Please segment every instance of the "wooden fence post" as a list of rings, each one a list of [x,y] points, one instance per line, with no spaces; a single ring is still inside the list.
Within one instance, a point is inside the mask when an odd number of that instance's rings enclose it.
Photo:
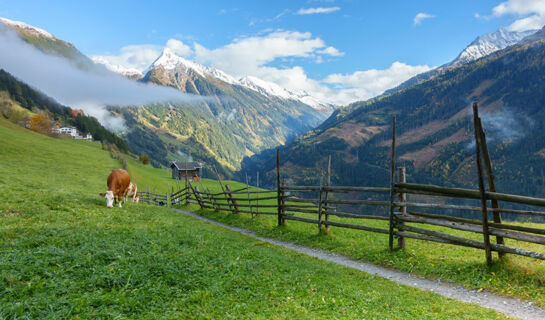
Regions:
[[[259,214],[259,170],[257,173],[256,188],[257,186],[256,201],[256,216],[260,215]]]
[[[474,126],[476,145],[476,161],[480,194],[482,214],[482,225],[483,229],[484,245],[486,261],[487,265],[491,267],[492,261],[488,223],[487,201],[484,181],[481,154],[481,136],[479,132],[480,128],[478,118],[478,106],[476,102],[473,104],[474,120]]]
[[[198,186],[195,186],[194,188],[196,197],[198,201],[200,206],[201,206],[201,209],[205,208],[205,204],[203,202],[203,198]]]
[[[390,189],[390,203],[389,226],[389,250],[391,251],[393,250],[394,228],[394,199],[395,195],[394,190],[395,163],[396,159],[395,158],[395,151],[396,143],[395,145],[396,131],[396,117],[394,114],[392,121],[392,143],[391,152]]]
[[[227,195],[224,187],[220,176],[215,167],[216,166],[213,166],[213,170],[217,178],[223,193],[226,199],[226,201],[229,206],[229,210],[232,211],[232,206]]]
[[[331,183],[331,155],[329,155],[328,158],[327,176],[326,181],[326,186],[330,187]],[[324,206],[321,208],[325,208],[325,212],[329,211],[328,202],[328,198],[329,194],[328,191],[325,191],[324,200]],[[328,222],[329,218],[329,214],[327,212],[325,215],[325,221]],[[329,225],[327,224],[325,226],[325,231],[329,233]]]
[[[200,177],[199,179],[199,183],[202,189],[202,192],[208,193],[206,196],[207,200],[211,203],[215,203],[214,202],[210,195],[209,194],[210,193],[209,190],[208,190],[204,187],[202,183],[202,179]],[[202,193],[199,192],[201,195],[202,198]],[[215,208],[215,205],[214,206]]]
[[[249,209],[251,215],[253,218],[252,203],[251,205],[250,194],[250,188],[248,179],[248,175],[246,172],[246,180],[247,194]]]
[[[237,203],[235,199],[233,198],[233,194],[231,189],[229,185],[226,184],[225,187],[229,200],[230,200],[234,207],[235,213],[237,213],[239,212],[239,208]]]
[[[481,144],[482,150],[485,166],[487,173],[487,178],[490,192],[497,192],[495,183],[495,179],[492,168],[492,165],[485,135],[480,118],[478,118],[479,129],[479,133],[481,138]],[[493,211],[493,219],[494,223],[501,224],[502,222],[501,217],[501,213],[498,211]],[[491,200],[493,210],[494,209],[498,209],[500,208],[498,200]],[[497,244],[505,245],[504,238],[500,236],[496,236],[496,240]],[[498,256],[501,258],[506,254],[502,252],[498,252]],[[478,108],[477,111],[477,116],[478,114]]]
[[[285,192],[286,185],[286,181],[287,180],[283,179],[282,184],[283,189],[282,187],[281,197],[282,195],[281,202],[281,209],[282,207],[281,213],[282,221],[282,225],[285,225],[286,221],[286,190]]]
[[[277,157],[276,162],[277,166],[276,170],[277,174],[277,205],[278,213],[277,211],[278,219],[278,226],[284,225],[283,224],[284,219],[282,217],[282,197],[280,181],[280,160],[279,149],[277,149]]]
[[[167,207],[171,207],[173,205],[171,204],[172,198],[172,192],[170,186],[170,185],[171,184],[167,183],[168,188],[167,191]]]
[[[188,194],[188,197],[186,199],[186,205],[189,205],[189,202],[191,195],[192,188],[190,183],[189,182],[187,175],[187,174],[188,173],[184,174],[185,180],[185,188]],[[178,174],[179,176],[179,173]]]
[[[210,194],[212,193],[207,187],[207,193],[209,193],[209,197],[216,211],[220,211],[221,209],[221,208],[217,200],[213,198],[216,198]]]
[[[198,195],[195,189],[190,182],[186,180],[191,191],[195,197],[196,200],[201,208],[202,208],[202,204]]]
[[[401,183],[406,183],[406,168],[404,167],[399,167],[398,170],[398,182]],[[399,235],[398,240],[398,246],[403,249],[406,247],[406,242],[404,237]],[[398,196],[399,201],[403,203],[407,202],[407,197],[406,193],[405,193],[400,192]],[[400,212],[404,215],[408,214],[407,213],[407,207],[405,206],[400,206]],[[398,227],[398,229],[402,231],[405,223],[403,222],[399,222]]]
[[[322,226],[322,221],[323,201],[323,174],[324,173],[320,172],[320,183],[319,192],[318,211],[318,231],[320,232],[322,231],[321,224]]]

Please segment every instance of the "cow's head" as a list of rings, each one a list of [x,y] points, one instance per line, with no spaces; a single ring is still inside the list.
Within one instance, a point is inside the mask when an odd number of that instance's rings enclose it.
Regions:
[[[112,208],[113,206],[114,198],[113,191],[110,190],[105,193],[100,193],[100,197],[101,196],[106,198],[106,204],[108,208]]]

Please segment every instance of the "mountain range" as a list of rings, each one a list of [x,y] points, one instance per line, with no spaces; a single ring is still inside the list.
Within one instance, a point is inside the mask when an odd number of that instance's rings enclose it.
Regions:
[[[266,96],[286,100],[293,100],[310,106],[319,111],[327,113],[331,112],[336,108],[332,104],[320,101],[304,91],[295,93],[284,88],[274,83],[263,80],[253,76],[247,76],[237,79],[223,71],[216,68],[203,65],[176,55],[170,48],[164,48],[160,56],[144,72],[131,68],[126,68],[122,66],[113,64],[103,57],[98,56],[92,58],[94,62],[104,65],[109,70],[120,74],[131,79],[146,81],[146,77],[149,72],[156,68],[161,67],[167,70],[172,70],[179,66],[184,73],[197,73],[202,77],[211,80],[219,80],[232,85],[238,85],[255,91]]]
[[[338,108],[327,118],[333,107],[315,100],[305,93],[295,93],[255,77],[235,78],[220,70],[182,58],[166,48],[145,72],[104,64],[99,66],[67,42],[58,39],[45,31],[17,22],[1,20],[7,25],[16,30],[23,39],[45,52],[66,58],[82,69],[102,68],[114,71],[136,81],[171,87],[184,92],[207,97],[198,103],[158,103],[135,107],[108,107],[113,114],[124,118],[127,129],[122,135],[130,149],[139,154],[148,153],[157,165],[164,165],[169,160],[182,160],[192,156],[229,174],[236,171],[252,173],[258,170],[270,185],[274,180],[274,148],[282,145],[283,172],[295,183],[316,183],[327,154],[333,155],[334,184],[382,184],[388,180],[388,157],[391,117],[395,114],[398,118],[399,161],[408,168],[409,180],[461,186],[474,186],[472,130],[469,112],[472,101],[479,101],[498,178],[498,185],[501,191],[541,195],[545,189],[545,167],[542,163],[545,157],[544,114],[541,107],[545,101],[540,94],[545,88],[545,60],[544,31],[515,33],[504,30],[477,38],[451,62],[429,72],[417,76],[378,97]]]
[[[454,67],[473,61],[491,54],[495,52],[506,48],[517,43],[523,39],[537,32],[539,30],[511,31],[504,28],[501,28],[497,31],[479,36],[466,47],[460,53],[454,60],[441,66],[415,76],[402,83],[398,86],[385,91],[383,95],[386,95],[394,92],[428,80]]]
[[[456,186],[476,186],[475,152],[471,108],[473,102],[478,101],[488,141],[499,191],[540,196],[545,196],[545,97],[545,30],[542,29],[513,45],[473,61],[452,66],[430,78],[383,96],[339,108],[321,125],[280,150],[283,174],[297,184],[319,183],[319,172],[325,165],[327,155],[333,155],[333,183],[343,185],[387,185],[389,181],[390,150],[392,131],[391,125],[393,114],[397,117],[397,149],[399,165],[407,167],[408,181]],[[245,159],[242,167],[244,172],[261,172],[270,185],[274,185],[275,150],[268,150],[259,155]]]
[[[190,104],[177,102],[151,104],[133,107],[109,106],[109,110],[117,116],[124,118],[126,129],[123,134],[129,148],[139,154],[148,154],[156,165],[167,165],[169,160],[183,160],[191,156],[210,165],[216,165],[224,174],[238,169],[244,156],[250,156],[264,149],[283,144],[321,123],[333,111],[333,106],[321,103],[304,93],[293,93],[272,83],[251,77],[235,79],[221,70],[204,66],[175,55],[167,47],[145,72],[141,73],[137,70],[130,70],[108,64],[97,64],[77,50],[72,44],[58,39],[46,31],[20,22],[3,19],[1,23],[15,30],[21,38],[46,53],[66,58],[81,69],[91,71],[114,71],[136,81],[172,87],[184,92],[206,97],[199,102]]]

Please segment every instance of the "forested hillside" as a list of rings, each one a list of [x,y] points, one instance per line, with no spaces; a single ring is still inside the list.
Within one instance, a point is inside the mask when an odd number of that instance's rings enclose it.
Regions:
[[[471,63],[448,70],[432,79],[388,95],[340,108],[320,126],[281,150],[281,158],[285,174],[298,183],[316,183],[318,178],[318,168],[323,167],[328,153],[333,156],[333,183],[338,184],[371,185],[386,185],[389,180],[389,153],[391,141],[391,122],[393,115],[397,115],[398,163],[407,167],[409,181],[427,182],[445,185],[476,186],[474,158],[473,129],[471,117],[471,105],[474,100],[479,102],[499,189],[504,192],[528,194],[541,196],[545,195],[545,95],[545,44],[541,32],[522,44],[500,51]],[[260,171],[267,172],[268,182],[273,183],[275,161],[273,152],[269,151],[257,156],[244,160],[243,171],[248,172]]]
[[[78,112],[74,113],[72,109],[62,105],[15,78],[0,68],[0,92],[4,93],[0,102],[0,110],[4,117],[9,118],[14,122],[21,120],[26,115],[23,113],[18,114],[13,110],[13,106],[18,107],[34,112],[41,112],[50,120],[58,122],[64,125],[73,125],[80,131],[84,133],[91,133],[94,139],[110,143],[115,145],[121,150],[128,151],[125,141],[105,128],[98,122],[96,118],[85,115]]]

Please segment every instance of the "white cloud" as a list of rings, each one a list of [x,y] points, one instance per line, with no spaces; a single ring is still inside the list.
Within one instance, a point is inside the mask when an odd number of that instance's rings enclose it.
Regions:
[[[424,13],[421,12],[416,15],[413,20],[414,25],[419,25],[425,19],[434,18],[435,16],[435,15]]]
[[[91,57],[93,60],[98,61],[102,60],[114,65],[122,66],[129,69],[144,70],[150,65],[152,61],[158,57],[161,47],[154,45],[145,44],[141,45],[129,45],[121,48],[118,55],[106,55],[102,56],[96,55]]]
[[[271,62],[295,57],[312,59],[317,63],[324,63],[323,56],[339,57],[345,54],[331,46],[327,46],[322,39],[312,37],[311,33],[305,33],[290,31],[276,31],[261,36],[239,39],[222,47],[210,50],[199,44],[195,44],[195,58],[201,63],[210,64],[231,74],[238,77],[250,75],[269,81],[295,92],[307,92],[319,100],[341,105],[373,97],[419,73],[430,70],[429,66],[412,66],[399,62],[394,62],[388,69],[360,71],[345,75],[339,74],[331,74],[323,80],[309,78],[301,66],[284,67],[282,68],[270,66]]]
[[[68,60],[63,58],[46,54],[24,41],[12,30],[6,28],[0,23],[0,67],[31,86],[47,94],[59,102],[77,109],[81,108],[87,113],[96,117],[106,126],[118,128],[122,125],[122,120],[113,117],[103,108],[108,105],[129,106],[136,106],[156,102],[168,101],[197,102],[205,98],[186,94],[172,88],[162,87],[134,82],[102,69],[93,69],[85,71],[78,68]]]
[[[493,15],[497,17],[508,15],[516,16],[518,19],[513,22],[509,27],[510,30],[515,31],[522,31],[542,28],[545,23],[545,1],[541,0],[510,0],[501,3],[493,8]]]
[[[343,105],[360,100],[371,98],[419,73],[429,70],[429,66],[412,66],[399,62],[394,62],[388,69],[359,71],[349,74],[332,74],[323,79],[313,79],[308,76],[303,67],[293,64],[294,59],[303,59],[316,63],[325,63],[331,58],[343,57],[344,53],[332,46],[327,45],[324,40],[307,32],[265,30],[251,37],[235,39],[230,43],[217,48],[208,48],[196,42],[193,43],[193,50],[179,41],[171,39],[166,43],[172,48],[176,48],[182,54],[192,54],[192,59],[202,64],[211,65],[235,77],[253,76],[276,84],[294,92],[305,92],[322,101],[339,105]],[[276,62],[281,62],[289,65],[280,67],[270,65]],[[131,50],[132,56],[140,56],[135,54],[139,50]],[[152,62],[155,56],[145,63],[146,67]],[[155,48],[157,56],[161,48]],[[123,61],[128,61],[126,53]],[[129,46],[135,48],[144,46]]]
[[[255,75],[257,69],[262,66],[281,58],[291,58],[295,57],[310,58],[315,57],[319,50],[326,48],[325,42],[319,38],[313,38],[311,33],[307,32],[285,31],[276,31],[261,36],[257,36],[240,39],[235,39],[233,42],[222,47],[210,50],[197,43],[194,44],[195,58],[198,62],[205,64],[210,64],[235,76]],[[337,50],[334,48],[327,50],[331,52]]]
[[[297,15],[301,15],[320,14],[326,14],[338,11],[342,8],[338,7],[318,7],[316,8],[303,8],[299,9],[296,13]]]
[[[351,74],[330,74],[323,82],[335,85],[338,90],[342,92],[351,99],[361,100],[370,98],[380,94],[386,90],[394,87],[400,84],[404,81],[416,75],[431,69],[428,65],[419,65],[413,66],[400,62],[395,61],[389,68],[380,70],[374,69],[363,71],[357,71]]]
[[[344,52],[341,52],[337,49],[333,47],[330,46],[326,48],[318,51],[317,52],[321,54],[324,54],[332,56],[344,56]]]
[[[163,47],[157,45],[147,44],[143,44],[141,45],[129,45],[121,48],[118,55],[103,55],[105,56],[96,55],[91,57],[94,61],[103,63],[106,62],[115,66],[121,66],[128,69],[135,69],[141,71],[146,70],[161,53]],[[193,53],[192,49],[181,41],[176,39],[169,39],[165,46],[173,50],[178,55],[184,57],[190,57]]]
[[[182,57],[188,57],[192,55],[193,53],[192,49],[187,45],[185,45],[182,41],[175,39],[169,39],[166,44],[166,47],[171,49],[173,52]]]

